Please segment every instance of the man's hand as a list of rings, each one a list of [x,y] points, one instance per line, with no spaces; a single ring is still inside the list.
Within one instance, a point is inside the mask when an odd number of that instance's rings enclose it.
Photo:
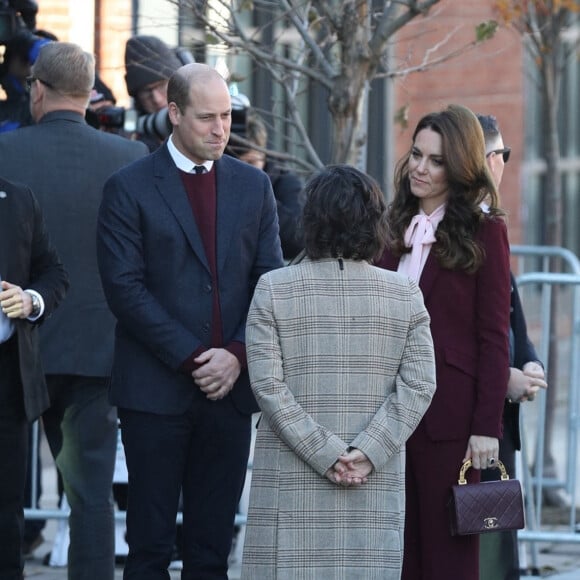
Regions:
[[[2,280],[0,295],[0,306],[5,315],[11,319],[25,319],[29,317],[32,311],[32,300],[30,294],[24,291],[18,286]]]
[[[534,400],[536,393],[542,388],[547,388],[547,384],[545,380],[544,370],[537,362],[530,362],[523,366],[523,371],[515,368],[510,368],[510,378],[509,378],[507,395],[509,399],[515,402],[522,402]]]
[[[215,401],[224,398],[232,389],[241,371],[241,366],[239,360],[227,350],[220,348],[213,348],[204,352],[198,357],[194,359],[195,363],[202,366],[192,372],[192,376],[195,382],[206,395],[208,399]]]

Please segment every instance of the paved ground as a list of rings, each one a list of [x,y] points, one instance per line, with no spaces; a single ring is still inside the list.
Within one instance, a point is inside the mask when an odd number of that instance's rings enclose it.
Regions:
[[[538,544],[539,552],[538,558],[539,570],[521,577],[526,579],[541,578],[550,578],[550,580],[580,580],[580,544],[543,544]],[[52,543],[46,542],[35,553],[35,557],[27,562],[25,570],[25,577],[37,580],[67,580],[66,568],[47,567],[42,564],[41,559],[52,547]],[[240,578],[240,568],[239,563],[234,563],[230,570],[230,580],[236,580]],[[180,571],[171,571],[171,580],[180,579]],[[122,580],[122,568],[118,567],[116,572],[115,579]],[[47,527],[50,535],[50,522]],[[254,579],[258,580],[269,580],[267,579]]]

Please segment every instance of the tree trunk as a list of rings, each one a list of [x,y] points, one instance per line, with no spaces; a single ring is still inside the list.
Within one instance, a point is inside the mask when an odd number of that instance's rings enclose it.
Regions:
[[[558,161],[560,156],[557,124],[558,84],[556,66],[552,59],[547,57],[542,68],[543,81],[544,115],[547,140],[545,148],[546,170],[544,204],[544,212],[546,224],[544,244],[558,247],[563,245],[563,233],[562,229],[563,211],[561,180]],[[553,285],[550,307],[551,328],[549,334],[549,343],[548,354],[550,363],[547,380],[548,384],[545,428],[544,467],[544,477],[557,478],[556,466],[552,448],[553,444],[553,431],[558,393],[567,385],[560,385],[558,381],[559,372],[558,365],[558,319],[560,288]],[[546,503],[553,504],[558,496],[547,488],[545,495]],[[562,265],[556,260],[553,271],[558,272]]]

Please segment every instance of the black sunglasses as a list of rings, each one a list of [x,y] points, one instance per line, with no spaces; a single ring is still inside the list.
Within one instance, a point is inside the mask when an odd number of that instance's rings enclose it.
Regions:
[[[487,153],[485,157],[489,157],[492,154],[502,154],[504,163],[507,163],[509,159],[511,151],[511,147],[503,147],[505,148],[493,150]]]
[[[31,76],[30,76],[25,79],[26,85],[26,89],[29,93],[30,91],[33,83],[37,80],[49,88],[54,90],[54,87],[48,82],[41,79],[37,77]]]

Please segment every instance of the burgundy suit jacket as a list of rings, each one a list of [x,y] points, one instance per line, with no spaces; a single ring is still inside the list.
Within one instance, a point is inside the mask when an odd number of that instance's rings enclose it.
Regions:
[[[501,219],[485,217],[476,238],[485,251],[484,262],[475,274],[468,274],[462,271],[445,269],[438,264],[434,254],[430,252],[419,282],[427,309],[431,317],[431,329],[435,348],[437,388],[432,402],[423,419],[427,434],[433,441],[464,439],[474,434],[502,438],[502,413],[509,375],[509,353],[508,338],[510,303],[509,245],[505,223]],[[376,265],[397,271],[399,260],[388,249]]]

